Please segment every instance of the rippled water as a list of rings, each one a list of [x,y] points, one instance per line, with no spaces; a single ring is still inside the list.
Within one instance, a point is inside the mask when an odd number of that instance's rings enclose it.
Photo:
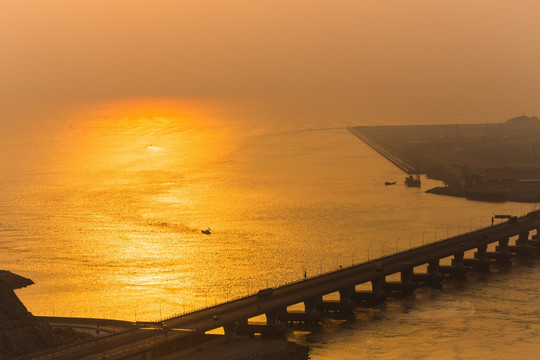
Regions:
[[[407,189],[401,184],[404,174],[348,132],[342,123],[322,124],[276,122],[270,124],[230,118],[224,119],[186,110],[155,114],[150,109],[133,113],[121,107],[95,115],[85,113],[38,128],[21,128],[3,134],[0,215],[0,243],[2,267],[33,279],[37,284],[17,292],[30,311],[37,315],[107,317],[131,320],[154,320],[303,277],[355,263],[489,224],[494,213],[505,212],[519,214],[532,209],[532,205],[511,203],[492,204],[427,194],[422,192],[437,182],[424,180],[422,189]],[[472,279],[467,284],[449,283],[442,291],[422,289],[410,298],[389,301],[382,307],[370,310],[358,309],[352,320],[328,319],[319,332],[293,332],[290,338],[313,347],[312,359],[404,358],[427,359],[533,358],[540,349],[540,305],[537,301],[540,290],[538,266],[533,262]],[[201,229],[212,228],[212,235],[201,234]],[[384,186],[384,181],[398,181],[396,186]]]

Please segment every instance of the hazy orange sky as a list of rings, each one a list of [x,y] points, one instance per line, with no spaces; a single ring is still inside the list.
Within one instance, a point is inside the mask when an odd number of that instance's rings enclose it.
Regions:
[[[540,2],[535,0],[457,0],[451,1],[421,0],[304,0],[241,0],[153,1],[131,0],[27,0],[23,1],[2,1],[0,5],[0,122],[19,121],[26,117],[39,121],[39,113],[46,108],[67,106],[74,103],[137,97],[188,97],[227,99],[255,110],[252,114],[283,116],[292,119],[316,119],[347,124],[392,123],[499,121],[523,113],[540,116]]]

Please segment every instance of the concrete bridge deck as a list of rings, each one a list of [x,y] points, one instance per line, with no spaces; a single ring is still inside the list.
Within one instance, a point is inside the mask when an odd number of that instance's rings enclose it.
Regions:
[[[385,277],[396,273],[401,274],[401,281],[393,285],[395,289],[409,290],[414,288],[414,267],[429,264],[427,274],[422,274],[423,278],[440,279],[443,274],[458,274],[466,272],[466,267],[477,264],[487,266],[494,260],[506,260],[514,253],[520,254],[528,252],[532,247],[534,240],[529,239],[530,232],[535,230],[537,236],[540,232],[540,211],[536,211],[519,218],[513,218],[506,222],[482,229],[397,253],[289,284],[256,294],[164,320],[160,327],[143,329],[139,326],[117,334],[104,337],[88,343],[76,344],[69,347],[50,350],[39,355],[19,359],[56,359],[149,359],[157,357],[160,351],[175,344],[191,344],[195,337],[207,331],[223,327],[227,336],[233,336],[236,330],[247,326],[248,319],[265,313],[268,327],[276,327],[286,312],[287,307],[299,303],[304,303],[306,316],[325,309],[322,297],[327,294],[339,292],[341,300],[332,306],[339,311],[354,308],[354,300],[363,296],[354,290],[357,284],[371,283],[372,287],[371,297],[375,298],[393,289],[390,283],[386,282]],[[464,252],[477,248],[475,259],[464,259]],[[440,259],[453,257],[452,266],[439,266]],[[497,252],[487,252],[488,244],[498,242]],[[508,245],[509,238],[518,236],[515,245]]]

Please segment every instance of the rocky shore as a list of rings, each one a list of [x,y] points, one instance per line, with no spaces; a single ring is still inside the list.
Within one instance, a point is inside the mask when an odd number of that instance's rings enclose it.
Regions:
[[[30,280],[11,273],[6,271],[1,271],[0,280],[0,360],[6,359],[27,353],[39,351],[58,344],[57,338],[47,323],[40,321],[31,314],[17,297],[13,290],[27,285]]]
[[[12,290],[18,289],[34,284],[32,280],[13,273],[9,271],[5,270],[0,270],[0,280],[5,282]]]

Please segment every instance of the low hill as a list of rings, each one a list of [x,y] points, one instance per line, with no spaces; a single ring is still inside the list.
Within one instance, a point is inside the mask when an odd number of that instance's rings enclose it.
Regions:
[[[0,278],[0,360],[12,358],[11,357],[41,350],[54,345],[58,344],[58,340],[50,328],[47,323],[40,321],[29,312],[16,295],[13,290],[13,285],[8,283]],[[16,279],[16,277],[9,275],[9,279]]]

